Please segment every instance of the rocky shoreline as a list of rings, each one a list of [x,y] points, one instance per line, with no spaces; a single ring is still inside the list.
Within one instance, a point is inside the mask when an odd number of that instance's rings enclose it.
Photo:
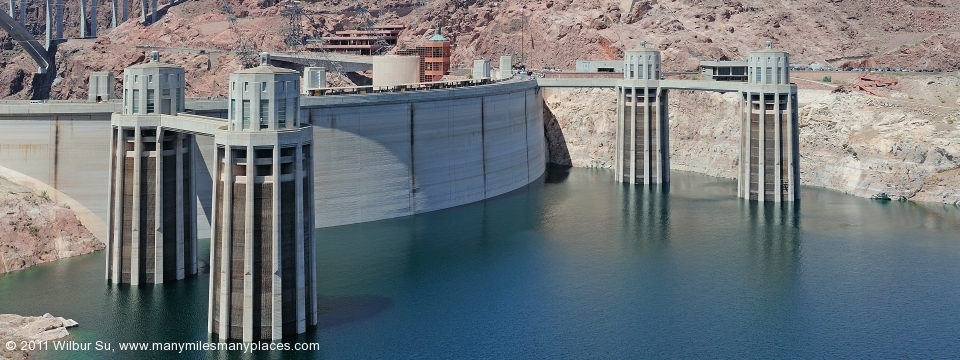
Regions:
[[[104,249],[104,244],[93,235],[80,221],[77,216],[68,206],[56,203],[44,190],[39,192],[0,177],[0,274],[24,269],[39,264],[88,253]]]
[[[69,335],[67,328],[78,326],[75,320],[52,316],[48,313],[42,316],[32,317],[13,314],[0,314],[0,339],[4,343],[0,350],[0,360],[13,360],[28,359],[33,351],[26,350],[30,343],[53,341]]]

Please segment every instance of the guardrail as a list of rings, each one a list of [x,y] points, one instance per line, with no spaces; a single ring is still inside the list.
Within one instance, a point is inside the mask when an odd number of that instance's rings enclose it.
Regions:
[[[359,86],[311,89],[307,90],[307,96],[344,95],[399,92],[427,90],[485,85],[497,82],[489,78],[483,78],[481,79],[451,80],[443,81],[418,83],[384,86]]]
[[[98,102],[96,102],[84,99],[77,99],[55,100],[48,99],[42,100],[11,100],[0,100],[0,104],[93,104]],[[101,103],[122,103],[122,99],[109,99],[111,100],[101,101]]]

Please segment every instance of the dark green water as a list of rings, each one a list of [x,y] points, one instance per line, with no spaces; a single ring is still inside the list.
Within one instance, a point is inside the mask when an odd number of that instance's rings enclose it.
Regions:
[[[566,177],[561,171],[547,177],[551,181],[484,202],[411,217],[318,230],[317,258],[321,315],[318,328],[292,341],[320,343],[318,352],[258,352],[253,358],[801,358],[960,358],[960,209],[950,207],[874,201],[806,187],[799,205],[752,204],[736,198],[736,181],[675,172],[669,192],[615,184],[609,171],[574,169]],[[0,276],[0,313],[38,315],[48,312],[80,321],[70,338],[79,342],[120,341],[206,341],[207,274],[174,284],[136,287],[106,285],[103,252]],[[240,353],[198,352],[177,353],[45,351],[40,358],[247,358]]]

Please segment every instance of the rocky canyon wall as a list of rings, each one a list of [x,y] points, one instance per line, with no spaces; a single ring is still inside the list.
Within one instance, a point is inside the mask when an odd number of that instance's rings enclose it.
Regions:
[[[940,95],[942,106],[922,102],[920,93],[915,100],[913,95],[896,93],[888,99],[859,93],[832,93],[826,90],[800,90],[800,127],[801,181],[804,185],[830,188],[858,196],[868,197],[883,194],[893,199],[960,205],[960,108]],[[735,179],[739,160],[740,109],[737,95],[672,90],[669,95],[671,168]],[[616,134],[616,97],[613,90],[591,89],[566,90],[546,89],[543,94],[545,105],[545,125],[552,163],[582,167],[612,168]],[[926,92],[942,89],[947,92],[960,86],[960,79],[951,75],[938,75],[912,81],[926,82]]]

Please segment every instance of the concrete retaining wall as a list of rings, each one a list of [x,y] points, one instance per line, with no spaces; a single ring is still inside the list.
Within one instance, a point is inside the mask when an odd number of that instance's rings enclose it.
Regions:
[[[544,172],[545,154],[542,119],[542,101],[533,81],[461,88],[398,93],[303,98],[301,116],[309,116],[314,123],[316,226],[323,227],[376,220],[441,209],[481,200],[519,188],[538,178]],[[108,113],[74,114],[17,114],[0,110],[0,165],[45,183],[83,204],[101,219],[107,219],[107,191],[109,160],[110,122]],[[198,237],[209,238],[213,153],[213,137],[197,136],[196,163],[198,207]]]

